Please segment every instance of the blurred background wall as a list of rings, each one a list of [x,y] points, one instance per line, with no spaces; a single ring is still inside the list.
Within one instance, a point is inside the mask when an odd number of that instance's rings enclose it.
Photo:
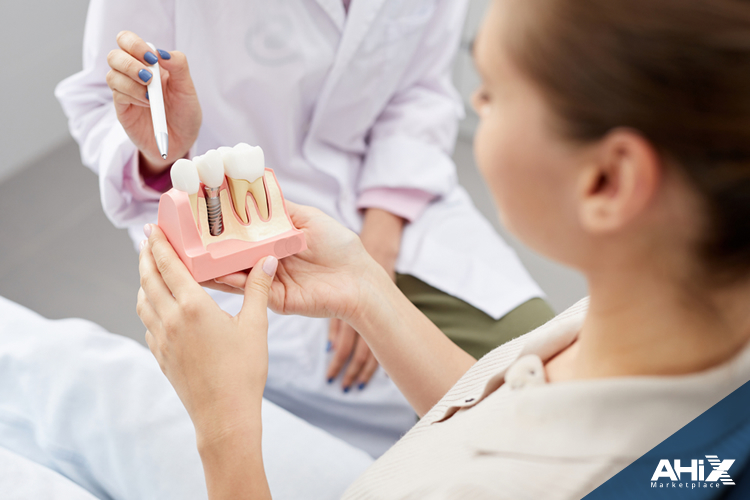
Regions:
[[[15,1],[3,0],[0,4],[0,18],[4,27],[0,31],[0,62],[4,76],[0,81],[0,150],[4,156],[0,166],[0,182],[44,154],[70,140],[64,116],[53,94],[53,89],[59,81],[80,69],[83,33],[88,0],[31,0]]]
[[[0,165],[0,278],[0,294],[51,318],[82,317],[97,322],[109,330],[143,342],[143,328],[135,313],[135,298],[138,287],[137,256],[125,232],[114,228],[102,213],[96,176],[81,165],[77,146],[69,136],[65,117],[53,94],[54,85],[81,68],[83,32],[88,0],[25,0],[0,2],[0,16],[5,27],[0,33],[0,62],[5,70],[0,85],[0,149],[5,155]],[[469,99],[479,80],[474,70],[469,49],[489,0],[471,0],[460,51],[455,60],[454,81],[466,104],[467,116],[462,123],[454,157],[461,182],[468,190],[480,210],[516,250],[529,271],[545,291],[554,309],[561,311],[586,294],[585,283],[580,275],[531,252],[507,233],[498,221],[492,201],[475,167],[471,142],[477,118],[470,107]]]

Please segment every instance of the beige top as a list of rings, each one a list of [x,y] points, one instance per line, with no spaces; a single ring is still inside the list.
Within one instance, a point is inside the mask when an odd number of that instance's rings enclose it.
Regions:
[[[585,317],[588,301],[584,299],[545,325],[492,351],[475,364],[425,417],[364,473],[345,493],[344,499],[464,499],[504,498],[521,499],[558,499],[581,498],[750,379],[750,347],[746,347],[731,361],[707,371],[686,376],[630,377],[547,383],[543,363],[574,341]]]

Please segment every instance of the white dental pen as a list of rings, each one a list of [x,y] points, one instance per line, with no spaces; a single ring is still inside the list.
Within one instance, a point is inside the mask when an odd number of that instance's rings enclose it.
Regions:
[[[151,112],[152,121],[156,142],[159,152],[163,159],[167,159],[168,147],[168,133],[165,108],[160,73],[160,69],[158,61],[149,67],[152,73],[152,77],[147,86]],[[154,54],[158,54],[155,46],[151,43],[147,42],[147,44],[152,50]]]

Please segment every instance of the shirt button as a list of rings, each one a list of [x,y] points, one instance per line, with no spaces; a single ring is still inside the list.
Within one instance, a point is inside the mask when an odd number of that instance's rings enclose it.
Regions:
[[[511,390],[520,389],[529,386],[536,386],[546,383],[546,377],[542,361],[537,355],[527,355],[520,358],[512,365],[508,369],[505,376],[505,383],[509,386]]]

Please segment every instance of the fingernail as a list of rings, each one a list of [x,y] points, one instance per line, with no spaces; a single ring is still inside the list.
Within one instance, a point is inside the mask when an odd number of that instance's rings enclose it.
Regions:
[[[330,352],[332,348],[332,342],[328,340],[326,348],[326,352]]]
[[[276,271],[278,264],[278,258],[272,256],[267,257],[262,266],[262,270],[269,276],[273,277]]]
[[[146,246],[147,242],[147,240],[142,240],[139,245],[139,250],[141,253]]]
[[[161,49],[157,49],[158,53],[161,58],[166,60],[171,59],[171,54],[168,52]]]
[[[157,59],[156,55],[149,51],[149,52],[145,52],[144,59],[147,63],[152,65],[157,63],[158,61],[158,57]]]
[[[364,389],[366,385],[367,384],[363,382],[358,385],[358,388],[360,391]]]
[[[143,229],[145,236],[148,238],[152,232],[152,229],[151,224],[146,224]]]
[[[152,75],[150,72],[144,69],[141,69],[138,74],[142,81],[147,82],[151,79]]]
[[[328,384],[332,384],[334,380],[334,378],[332,377],[328,379],[327,382]]]
[[[350,390],[350,386],[348,386],[344,388],[343,391],[344,393],[348,393]]]
[[[149,97],[148,91],[146,91],[146,99],[149,100],[150,100]]]

